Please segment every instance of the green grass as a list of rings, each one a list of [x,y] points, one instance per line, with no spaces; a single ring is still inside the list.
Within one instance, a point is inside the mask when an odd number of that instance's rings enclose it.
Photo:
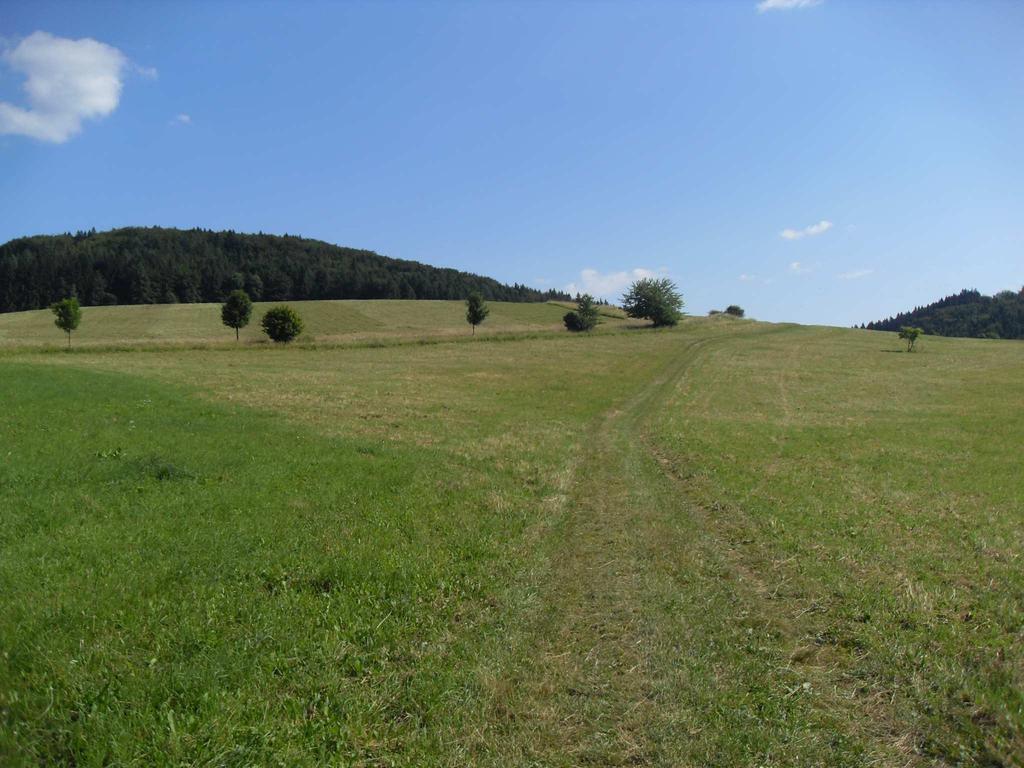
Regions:
[[[465,320],[465,304],[458,301],[406,301],[400,300],[326,301],[289,302],[302,316],[306,326],[301,340],[309,342],[396,337],[469,335],[470,329]],[[235,344],[234,332],[221,324],[219,304],[168,304],[83,308],[81,326],[73,335],[72,346],[135,345]],[[477,330],[477,335],[556,329],[562,327],[563,305],[556,303],[524,303],[490,302],[491,315]],[[54,326],[52,313],[47,309],[24,312],[0,314],[0,347],[46,346],[59,347],[66,343],[64,334]],[[263,313],[274,304],[261,302],[254,305],[251,324],[240,332],[241,341],[250,344],[267,341],[259,323]],[[610,327],[629,323],[620,311],[608,308],[604,322]]]
[[[1024,433],[1024,344],[925,337],[917,354],[896,354],[892,335],[796,327],[780,333],[708,347],[665,404],[668,417],[651,430],[650,447],[687,495],[708,512],[702,526],[726,554],[726,566],[756,600],[770,606],[767,626],[777,633],[776,660],[811,680],[814,692],[836,687],[834,693],[873,737],[890,740],[903,752],[945,765],[1017,765],[1024,761],[1024,572],[1021,568],[1024,489],[1020,447]]]
[[[1016,343],[925,338],[918,354],[903,354],[893,334],[694,319],[671,331],[634,330],[579,336],[539,328],[511,340],[353,347],[234,347],[41,354],[25,349],[0,357],[0,593],[0,764],[146,765],[1016,765],[1024,761],[1024,574],[1021,570],[1024,485],[1017,448],[1024,437],[1024,346]]]

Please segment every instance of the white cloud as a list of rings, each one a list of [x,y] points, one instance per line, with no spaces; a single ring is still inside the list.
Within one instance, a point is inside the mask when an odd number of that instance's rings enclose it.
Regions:
[[[172,124],[189,125],[193,122],[191,116],[185,113],[179,113],[171,120]]]
[[[790,262],[789,269],[790,271],[796,274],[804,274],[808,273],[812,271],[812,267],[806,265],[798,261]]]
[[[138,65],[133,65],[133,68],[136,73],[145,78],[154,80],[159,78],[159,71],[154,67],[146,67]]]
[[[870,275],[874,273],[874,269],[859,269],[838,274],[839,279],[848,280],[859,279]]]
[[[782,238],[788,240],[797,240],[822,234],[832,228],[832,221],[823,220],[817,223],[798,230],[788,228],[783,230],[779,233]]]
[[[23,87],[27,97],[28,108],[0,100],[0,134],[15,134],[55,143],[63,143],[80,131],[83,119],[106,117],[115,110],[119,102],[127,59],[118,49],[89,38],[74,40],[56,37],[40,30],[22,40],[17,46],[3,52],[2,59],[12,69],[27,76]]]
[[[775,10],[789,10],[813,7],[821,4],[824,0],[761,0],[757,5],[757,9],[759,13]]]
[[[628,271],[601,273],[593,269],[585,269],[581,271],[579,282],[572,282],[565,286],[565,291],[573,295],[577,293],[588,293],[596,297],[612,300],[617,300],[621,295],[635,280],[663,276],[666,270],[662,269],[656,271],[643,268],[635,268]]]
[[[745,282],[751,282],[757,280],[757,276],[745,273],[739,275],[738,280]]]

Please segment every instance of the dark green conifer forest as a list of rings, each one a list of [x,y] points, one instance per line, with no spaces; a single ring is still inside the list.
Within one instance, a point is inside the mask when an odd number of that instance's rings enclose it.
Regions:
[[[923,307],[917,307],[913,311],[900,313],[885,320],[868,323],[864,327],[870,330],[899,331],[902,326],[919,326],[926,334],[961,337],[1017,339],[1024,338],[1024,288],[1020,292],[1003,291],[993,296],[986,296],[975,290],[965,290]]]
[[[463,299],[474,290],[487,300],[521,302],[569,299],[567,294],[557,291],[540,291],[520,284],[506,285],[488,277],[386,257],[370,251],[348,248],[290,235],[242,234],[231,231],[185,230],[154,227],[19,238],[0,246],[0,312],[39,309],[67,296],[76,296],[83,305],[220,302],[234,289],[244,289],[254,300],[273,301],[321,299]]]

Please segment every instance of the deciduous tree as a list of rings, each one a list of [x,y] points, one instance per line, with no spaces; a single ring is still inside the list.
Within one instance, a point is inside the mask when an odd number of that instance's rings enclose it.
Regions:
[[[902,326],[898,334],[900,339],[901,339],[907,342],[907,352],[913,352],[918,338],[923,332],[923,330],[917,327],[909,326]]]
[[[71,345],[71,333],[78,328],[81,320],[81,311],[78,299],[75,297],[70,297],[54,303],[50,308],[55,317],[55,325],[67,334],[67,340],[69,349]]]
[[[623,307],[629,317],[649,319],[656,326],[674,326],[679,322],[684,304],[682,297],[674,283],[667,278],[643,278],[634,282],[623,298]]]
[[[235,329],[238,342],[240,329],[248,325],[250,321],[252,310],[252,302],[247,293],[241,289],[236,289],[230,293],[221,310],[222,321],[225,326]]]

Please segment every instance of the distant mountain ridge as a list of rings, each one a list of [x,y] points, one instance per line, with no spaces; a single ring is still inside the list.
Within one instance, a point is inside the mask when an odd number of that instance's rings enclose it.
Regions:
[[[0,246],[0,312],[40,309],[65,296],[76,295],[84,305],[217,302],[233,289],[244,288],[256,300],[273,301],[319,299],[460,299],[477,290],[488,300],[522,302],[570,299],[561,291],[542,291],[519,284],[507,285],[489,277],[382,256],[377,253],[289,235],[244,234],[231,231],[130,227],[101,232],[34,236],[15,239]]]
[[[929,334],[945,336],[987,338],[1024,339],[1024,288],[1020,292],[1003,291],[992,296],[987,296],[974,289],[949,296],[923,307],[917,307],[913,311],[901,313],[887,319],[862,326],[870,330],[897,331],[903,326],[917,326]]]

